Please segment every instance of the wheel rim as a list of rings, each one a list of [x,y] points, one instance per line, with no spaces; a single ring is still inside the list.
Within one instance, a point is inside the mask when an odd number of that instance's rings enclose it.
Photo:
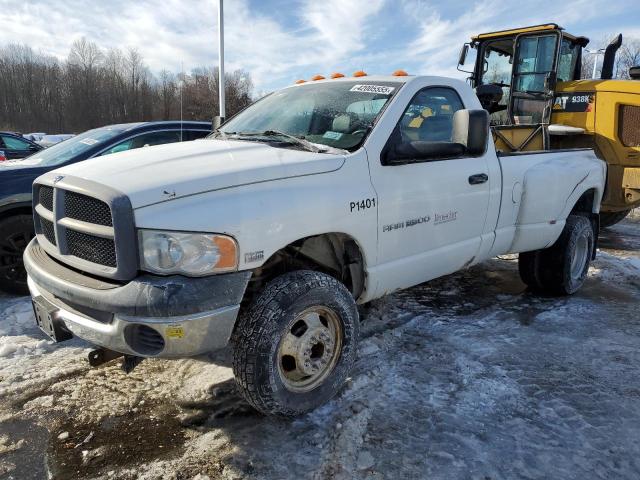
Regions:
[[[584,233],[577,239],[576,243],[575,248],[573,252],[571,264],[571,276],[573,280],[577,280],[582,276],[584,269],[586,263],[588,259],[589,248],[588,247],[588,237]]]
[[[331,309],[321,306],[316,306],[307,309],[300,313],[289,326],[279,344],[277,355],[278,369],[280,377],[286,388],[292,391],[301,393],[310,391],[317,387],[326,379],[336,366],[342,350],[343,335],[339,316]]]
[[[0,276],[10,281],[14,281],[24,283],[26,280],[26,274],[24,271],[22,255],[30,239],[28,232],[17,232],[4,238],[0,245]]]

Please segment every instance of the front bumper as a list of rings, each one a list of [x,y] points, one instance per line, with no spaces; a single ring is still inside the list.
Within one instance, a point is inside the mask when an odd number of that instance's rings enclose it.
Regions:
[[[61,322],[70,333],[99,346],[122,353],[146,357],[184,357],[196,355],[225,347],[229,341],[251,272],[242,272],[198,278],[176,276],[162,277],[143,274],[127,284],[114,283],[88,276],[64,266],[47,255],[34,238],[25,251],[24,262],[28,275],[28,284],[32,297],[43,297],[52,307],[54,321]]]

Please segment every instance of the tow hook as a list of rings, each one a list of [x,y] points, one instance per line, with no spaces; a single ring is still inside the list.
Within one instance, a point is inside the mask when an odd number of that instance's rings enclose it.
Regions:
[[[88,355],[88,360],[91,367],[98,367],[118,358],[123,357],[121,368],[125,373],[131,373],[134,369],[143,359],[142,357],[128,355],[104,348],[100,348],[92,351]]]
[[[127,374],[132,372],[136,366],[140,364],[144,358],[136,356],[129,355],[125,355],[122,363],[121,368]]]
[[[103,348],[99,348],[88,353],[88,360],[91,367],[98,367],[124,355],[122,353],[107,349]]]

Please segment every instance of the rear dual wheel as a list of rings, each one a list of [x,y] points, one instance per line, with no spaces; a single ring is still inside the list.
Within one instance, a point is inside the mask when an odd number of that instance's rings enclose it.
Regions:
[[[320,272],[303,270],[285,274],[273,280],[238,319],[233,339],[233,370],[240,392],[251,405],[263,413],[290,416],[301,414],[317,407],[330,399],[339,391],[351,369],[355,359],[359,332],[358,312],[352,295],[342,283],[330,276]]]
[[[549,248],[519,254],[519,271],[522,281],[532,289],[556,295],[569,295],[575,293],[583,284],[587,275],[595,243],[595,236],[592,222],[587,217],[580,215],[570,215],[567,219],[563,232],[555,243]]]

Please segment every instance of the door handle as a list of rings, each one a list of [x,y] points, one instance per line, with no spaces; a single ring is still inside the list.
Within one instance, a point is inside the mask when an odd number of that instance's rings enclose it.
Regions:
[[[484,183],[488,181],[488,175],[484,173],[479,173],[481,174],[476,174],[469,176],[468,180],[469,184],[473,185],[480,184]]]

